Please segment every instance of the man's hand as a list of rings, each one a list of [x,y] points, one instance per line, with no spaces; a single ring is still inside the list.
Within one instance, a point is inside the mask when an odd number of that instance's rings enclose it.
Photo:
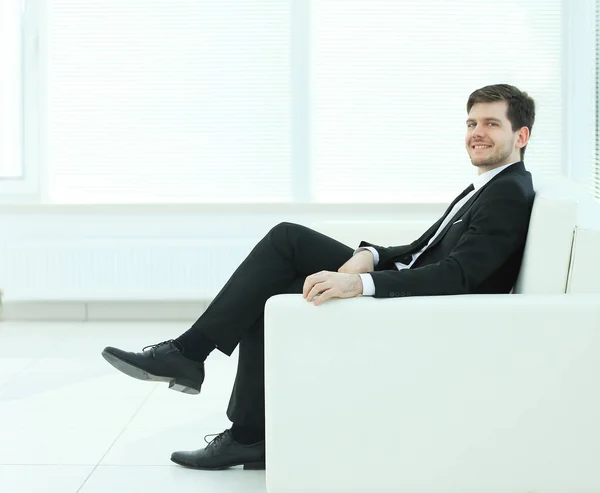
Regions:
[[[353,274],[366,273],[373,272],[374,268],[374,257],[372,252],[368,250],[364,250],[359,252],[352,257],[343,265],[337,271],[341,273]]]
[[[358,274],[339,273],[326,271],[322,271],[311,275],[306,278],[303,288],[303,297],[317,306],[321,304],[329,298],[351,298],[362,294],[363,290],[362,280]]]

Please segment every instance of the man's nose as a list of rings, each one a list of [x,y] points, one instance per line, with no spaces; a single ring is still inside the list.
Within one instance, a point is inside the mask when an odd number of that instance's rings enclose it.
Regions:
[[[484,134],[484,128],[483,126],[479,124],[474,127],[472,132],[472,136],[483,136]]]

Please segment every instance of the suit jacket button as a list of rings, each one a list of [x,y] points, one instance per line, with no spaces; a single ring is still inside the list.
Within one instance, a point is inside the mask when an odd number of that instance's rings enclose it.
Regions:
[[[389,295],[390,297],[394,297],[395,296],[395,292],[390,292]]]

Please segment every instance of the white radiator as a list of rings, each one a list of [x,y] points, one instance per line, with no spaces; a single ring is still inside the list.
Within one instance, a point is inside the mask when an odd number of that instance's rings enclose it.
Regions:
[[[111,239],[34,239],[4,240],[0,249],[0,285],[6,301],[63,300],[84,301],[107,300],[193,300],[213,298],[259,239],[221,239],[211,240],[192,238],[163,239],[157,238]]]

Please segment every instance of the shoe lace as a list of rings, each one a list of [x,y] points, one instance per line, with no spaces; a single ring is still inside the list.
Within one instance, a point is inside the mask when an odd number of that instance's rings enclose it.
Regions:
[[[151,352],[154,356],[154,354],[159,347],[173,343],[179,349],[180,345],[175,340],[171,339],[171,340],[164,341],[156,344],[146,346],[141,350],[144,351],[149,348]]]
[[[228,430],[224,430],[226,431],[216,434],[211,434],[205,435],[204,439],[207,444],[208,444],[207,448],[212,446],[213,447],[214,447],[224,439],[227,434]],[[207,437],[215,437],[211,440],[207,440]]]

